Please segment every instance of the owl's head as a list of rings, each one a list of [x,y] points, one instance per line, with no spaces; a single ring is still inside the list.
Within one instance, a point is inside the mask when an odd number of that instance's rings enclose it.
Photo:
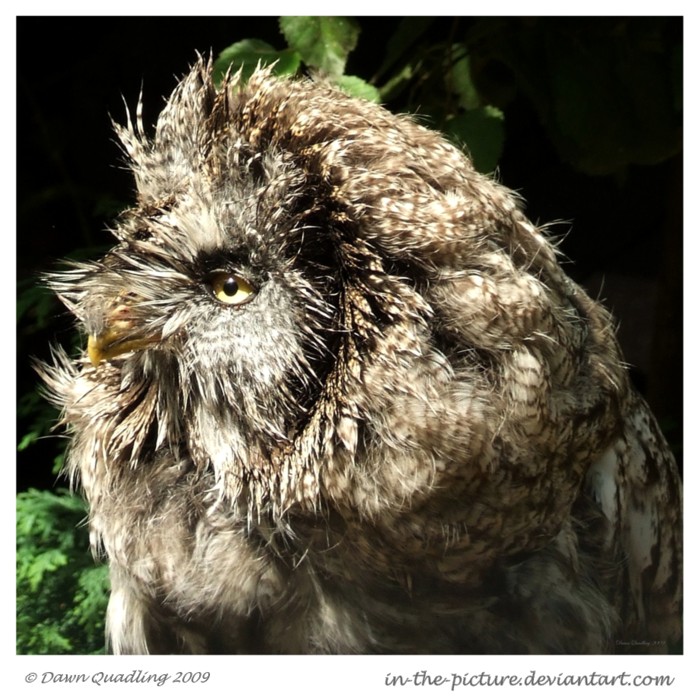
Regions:
[[[272,503],[276,511],[324,497],[370,508],[403,503],[434,487],[440,476],[473,463],[474,487],[508,455],[509,445],[526,441],[547,461],[582,449],[567,428],[554,446],[542,427],[569,421],[574,414],[597,425],[623,380],[616,363],[599,359],[615,352],[607,318],[561,271],[550,243],[525,217],[511,192],[475,171],[464,153],[410,119],[345,95],[324,82],[280,80],[260,69],[245,83],[235,75],[214,86],[210,64],[200,61],[177,87],[159,117],[153,137],[147,137],[139,120],[117,130],[136,180],[136,202],[114,225],[115,247],[99,262],[78,265],[52,277],[51,284],[78,319],[88,338],[86,354],[72,362],[63,356],[46,376],[70,424],[98,426],[110,469],[142,469],[165,458],[185,469],[212,470],[223,492],[234,501],[244,491],[259,510]],[[565,479],[578,484],[580,473]]]

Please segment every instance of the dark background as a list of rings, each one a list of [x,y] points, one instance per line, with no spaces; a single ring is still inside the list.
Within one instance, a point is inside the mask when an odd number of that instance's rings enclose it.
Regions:
[[[121,155],[112,135],[110,117],[123,122],[126,103],[132,111],[143,88],[145,125],[153,124],[164,100],[193,61],[197,51],[215,55],[235,41],[254,37],[284,48],[276,18],[134,18],[17,18],[18,221],[17,226],[17,274],[21,296],[39,288],[38,273],[55,267],[56,260],[69,254],[86,254],[111,242],[105,226],[129,200],[132,186],[129,175],[120,165]],[[529,217],[535,222],[566,221],[554,228],[554,234],[564,236],[561,245],[569,274],[612,308],[620,324],[619,335],[635,382],[652,406],[680,460],[682,453],[682,160],[679,145],[651,162],[626,162],[599,175],[585,172],[561,155],[561,144],[567,142],[565,129],[553,140],[551,124],[533,96],[540,87],[545,98],[553,89],[545,70],[539,87],[536,70],[529,75],[531,91],[524,89],[518,72],[493,43],[478,39],[484,27],[495,27],[484,19],[436,18],[423,41],[444,42],[446,37],[475,36],[473,70],[488,97],[505,112],[505,141],[498,172],[498,179],[524,196]],[[502,36],[523,37],[523,46],[531,47],[541,36],[547,37],[548,55],[582,56],[575,46],[590,46],[594,35],[598,54],[613,51],[631,36],[652,37],[656,43],[645,52],[664,65],[682,54],[682,19],[661,18],[551,19],[499,19],[496,24]],[[70,339],[70,318],[45,297],[37,297],[36,305],[21,315],[18,331],[18,398],[30,395],[37,384],[28,357],[47,357],[49,344]],[[370,80],[385,56],[387,39],[396,30],[400,18],[361,18],[359,44],[350,56],[346,72]],[[19,453],[18,488],[50,486],[57,480],[51,469],[60,437],[38,440]],[[629,106],[631,116],[652,114],[661,101],[658,92],[650,89],[648,105],[610,103],[610,119]],[[592,79],[589,94],[578,95],[583,110],[603,94]],[[18,439],[28,431],[35,417],[25,410],[18,415]],[[573,60],[571,85],[590,66]],[[645,95],[644,66],[635,71],[640,83],[637,94]],[[630,129],[654,128],[653,120],[630,125]],[[676,104],[678,144],[682,127],[680,109]],[[387,106],[395,110],[407,108],[398,98]],[[595,140],[598,126],[591,123],[590,138]],[[421,113],[421,106],[411,105],[410,110]],[[602,128],[600,138],[610,137]]]

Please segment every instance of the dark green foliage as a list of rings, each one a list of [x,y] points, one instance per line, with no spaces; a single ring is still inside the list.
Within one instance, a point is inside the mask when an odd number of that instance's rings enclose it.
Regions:
[[[243,77],[247,78],[258,65],[265,66],[272,65],[276,75],[296,75],[303,65],[334,80],[339,87],[351,95],[378,102],[380,98],[378,90],[363,79],[356,76],[343,75],[348,56],[356,46],[360,31],[357,21],[350,18],[336,17],[282,17],[279,21],[280,30],[287,42],[288,47],[279,51],[266,42],[256,39],[244,39],[226,48],[219,54],[214,67],[215,75],[221,76],[228,70],[242,70]]]
[[[301,59],[298,53],[291,49],[287,49],[279,51],[266,42],[256,39],[245,39],[231,45],[221,52],[214,66],[214,74],[218,81],[226,72],[230,68],[235,71],[241,68],[244,79],[248,78],[253,72],[258,64],[264,66],[274,64],[274,70],[277,75],[295,74],[301,65]]]
[[[446,37],[447,41],[438,43],[422,41],[432,22],[425,18],[406,18],[398,22],[395,30],[388,40],[385,58],[371,79],[344,74],[349,55],[356,47],[361,35],[361,25],[356,19],[339,17],[282,17],[279,21],[280,30],[288,46],[280,51],[265,41],[245,38],[220,52],[215,64],[215,74],[222,75],[228,70],[242,70],[243,76],[248,77],[257,65],[272,65],[277,75],[298,75],[304,68],[312,73],[324,75],[350,95],[377,102],[397,102],[389,106],[399,111],[420,112],[421,117],[431,125],[441,129],[460,146],[464,146],[470,153],[478,169],[488,173],[495,169],[502,150],[504,137],[502,111],[482,102],[471,78],[467,45]]]
[[[282,17],[279,24],[288,48],[278,51],[267,43],[252,39],[241,41],[224,50],[217,61],[217,70],[242,67],[249,74],[259,62],[264,65],[276,62],[277,74],[296,74],[304,67],[327,76],[350,94],[375,101],[390,101],[393,109],[418,113],[469,151],[478,169],[489,173],[496,168],[504,144],[503,110],[516,99],[529,101],[562,159],[581,172],[596,175],[615,173],[633,164],[657,164],[680,152],[682,133],[682,47],[672,19],[646,18],[582,18],[482,19],[464,23],[464,29],[456,18],[451,33],[437,43],[429,34],[431,18],[403,18],[387,41],[385,58],[372,79],[344,75],[347,59],[361,35],[361,23],[346,17]]]
[[[632,164],[657,164],[680,152],[682,133],[682,48],[671,18],[534,18],[516,21],[501,19],[484,20],[474,25],[467,35],[467,44],[479,60],[480,68],[475,77],[479,88],[495,100],[505,102],[516,95],[521,95],[531,102],[561,158],[582,172],[595,175],[614,173]]]
[[[259,64],[275,64],[277,74],[297,74],[304,66],[329,77],[350,94],[375,101],[395,99],[409,88],[402,110],[418,111],[470,153],[479,171],[494,171],[504,145],[503,107],[518,96],[530,101],[562,158],[584,173],[607,174],[633,164],[651,164],[666,160],[681,150],[682,69],[680,48],[667,33],[663,22],[633,22],[623,19],[591,22],[578,19],[484,20],[473,22],[467,31],[456,31],[443,42],[421,43],[431,23],[421,18],[405,18],[388,40],[385,59],[372,80],[343,75],[349,54],[356,46],[362,29],[355,20],[339,17],[282,17],[279,26],[289,46],[281,51],[257,39],[242,40],[222,51],[216,63],[217,71],[242,68],[245,76]]]
[[[107,565],[95,565],[89,549],[85,504],[80,498],[62,489],[53,492],[30,489],[17,496],[17,652],[21,654],[86,654],[101,653],[104,648],[104,619],[108,589]]]
[[[296,50],[307,65],[315,67],[334,78],[344,74],[348,54],[356,47],[360,30],[356,21],[350,18],[340,17],[281,17],[280,28],[290,48]]]

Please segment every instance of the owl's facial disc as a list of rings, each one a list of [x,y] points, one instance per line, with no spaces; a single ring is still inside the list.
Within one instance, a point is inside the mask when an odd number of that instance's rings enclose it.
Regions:
[[[102,361],[114,359],[127,353],[151,347],[164,339],[161,333],[148,326],[141,317],[140,310],[145,300],[139,294],[121,291],[106,309],[100,307],[93,311],[92,321],[87,324],[90,332],[87,347],[87,356],[94,367],[98,366]],[[203,281],[204,286],[212,297],[223,306],[235,307],[244,305],[255,297],[258,291],[248,279],[229,270],[218,269],[207,275]]]

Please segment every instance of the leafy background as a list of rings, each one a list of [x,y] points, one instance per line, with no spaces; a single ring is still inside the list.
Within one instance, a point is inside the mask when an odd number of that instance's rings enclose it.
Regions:
[[[96,256],[111,243],[104,226],[129,201],[132,185],[111,132],[109,116],[122,120],[125,102],[132,110],[143,88],[145,124],[153,124],[162,103],[198,52],[216,57],[218,70],[275,61],[277,73],[326,73],[349,93],[384,103],[393,111],[408,112],[468,149],[480,171],[491,172],[526,198],[528,216],[539,223],[560,221],[551,229],[561,240],[569,274],[610,305],[620,322],[620,337],[635,382],[651,404],[682,462],[682,18],[396,18],[275,18],[130,18],[24,17],[17,20],[18,54],[18,305],[17,648],[19,653],[98,653],[103,650],[103,616],[108,587],[105,565],[93,565],[89,552],[83,501],[68,491],[60,473],[64,441],[49,429],[56,416],[39,395],[29,357],[48,358],[50,342],[79,346],[69,318],[39,284],[38,273],[55,267],[58,258]]]

